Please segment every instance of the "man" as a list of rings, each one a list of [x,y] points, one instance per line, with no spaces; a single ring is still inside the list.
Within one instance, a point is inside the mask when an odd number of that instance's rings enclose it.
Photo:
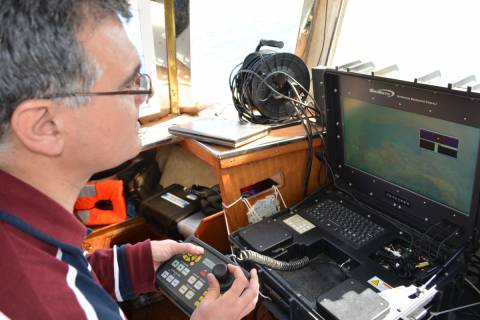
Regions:
[[[16,319],[120,319],[124,317],[114,300],[120,301],[154,290],[154,272],[160,264],[176,254],[186,252],[201,254],[204,250],[190,244],[182,244],[172,241],[149,241],[98,252],[86,257],[79,248],[86,230],[72,215],[74,203],[81,188],[93,173],[113,167],[135,156],[141,147],[138,135],[138,107],[151,92],[147,75],[139,75],[139,56],[127,37],[118,16],[129,17],[127,0],[3,0],[0,5],[0,194],[0,316]],[[208,294],[192,315],[192,319],[240,319],[254,309],[258,295],[258,276],[253,269],[249,282],[238,267],[229,265],[236,278],[230,290],[220,296],[218,282],[210,274]]]

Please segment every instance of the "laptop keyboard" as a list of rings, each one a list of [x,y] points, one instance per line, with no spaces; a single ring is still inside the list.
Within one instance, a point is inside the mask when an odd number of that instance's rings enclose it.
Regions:
[[[345,240],[348,244],[357,249],[361,248],[378,236],[383,233],[384,228],[375,223],[371,220],[357,213],[337,202],[328,199],[316,205],[305,209],[300,214],[318,226],[320,226],[338,238]]]

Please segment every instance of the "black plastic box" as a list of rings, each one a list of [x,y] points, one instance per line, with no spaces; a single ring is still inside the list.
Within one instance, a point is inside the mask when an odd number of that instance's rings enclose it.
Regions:
[[[186,218],[192,214],[200,210],[200,200],[198,196],[190,192],[182,186],[177,184],[173,184],[165,189],[160,193],[154,195],[146,199],[141,203],[140,210],[140,215],[144,217],[150,225],[159,231],[166,233],[173,237],[180,237],[177,227],[178,222]]]

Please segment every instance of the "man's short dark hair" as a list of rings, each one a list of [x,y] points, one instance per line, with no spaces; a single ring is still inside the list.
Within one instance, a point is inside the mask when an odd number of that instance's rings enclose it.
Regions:
[[[95,62],[91,60],[78,40],[79,33],[87,23],[99,24],[106,17],[122,17],[128,20],[131,16],[127,0],[2,0],[0,6],[0,142],[4,139],[9,127],[10,119],[17,105],[25,100],[58,93],[88,91],[95,83],[99,74]],[[71,104],[80,105],[87,102],[81,98],[73,98]]]

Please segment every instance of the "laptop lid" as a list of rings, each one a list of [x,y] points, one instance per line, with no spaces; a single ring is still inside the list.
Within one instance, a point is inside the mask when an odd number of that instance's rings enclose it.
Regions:
[[[198,118],[189,122],[176,125],[169,128],[169,132],[173,134],[203,141],[231,147],[238,147],[245,144],[260,138],[268,134],[270,129],[269,125],[254,124],[247,122],[241,122],[238,120],[229,120],[218,118]]]
[[[323,86],[328,125],[328,139],[329,161],[340,186],[352,193],[360,200],[420,230],[424,230],[433,224],[446,220],[461,227],[465,239],[470,238],[476,226],[479,202],[480,95],[433,86],[332,70],[323,70]]]

